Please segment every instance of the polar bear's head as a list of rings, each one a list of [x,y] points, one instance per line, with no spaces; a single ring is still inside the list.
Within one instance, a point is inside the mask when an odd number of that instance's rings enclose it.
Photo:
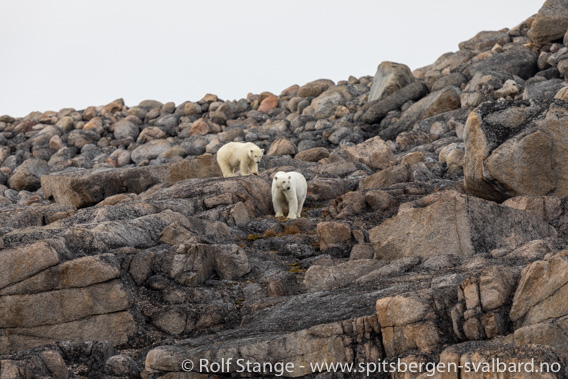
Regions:
[[[274,180],[276,187],[283,191],[287,191],[291,189],[291,175],[288,174],[284,172],[278,172],[274,177],[273,181]]]
[[[258,164],[263,156],[264,150],[265,149],[261,149],[257,146],[253,146],[255,147],[250,148],[248,152],[248,154],[249,158]]]

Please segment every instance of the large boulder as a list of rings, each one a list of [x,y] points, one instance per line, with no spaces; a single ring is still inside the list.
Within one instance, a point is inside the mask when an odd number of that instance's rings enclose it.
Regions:
[[[392,260],[408,256],[430,257],[442,252],[459,256],[469,256],[481,253],[487,253],[496,248],[513,248],[532,240],[553,236],[557,233],[550,225],[528,212],[520,211],[488,201],[460,194],[453,190],[427,196],[413,203],[408,203],[401,207],[397,215],[387,220],[369,231],[369,240],[373,245],[376,259]]]
[[[528,37],[535,43],[540,45],[544,45],[555,40],[562,39],[568,28],[568,1],[564,0],[547,0],[537,14],[528,33]]]
[[[215,176],[219,174],[219,169],[211,155],[204,155],[196,158],[187,159],[164,165],[115,169],[77,170],[60,172],[41,176],[41,182],[44,193],[47,198],[53,197],[60,204],[69,205],[79,208],[96,204],[106,198],[120,193],[140,193],[145,191],[150,187],[159,183],[174,183],[178,181],[194,177],[202,178]]]
[[[507,73],[518,76],[525,80],[533,76],[537,71],[537,56],[530,48],[523,46],[516,46],[501,53],[496,53],[489,58],[473,65],[467,69],[470,76],[472,76],[477,72],[482,72],[495,71]]]
[[[19,166],[8,180],[9,187],[18,191],[25,190],[30,191],[34,191],[40,188],[41,184],[40,180],[42,176],[48,174],[50,170],[48,163],[40,159],[28,159]]]
[[[127,139],[136,140],[140,132],[138,125],[126,119],[119,120],[114,126],[114,133],[115,139],[120,139],[118,140]]]
[[[139,146],[133,150],[131,154],[131,158],[135,163],[139,163],[146,160],[151,160],[156,158],[162,153],[167,150],[171,147],[171,143],[167,140],[163,139],[157,139],[148,142],[148,143]]]
[[[352,100],[353,96],[347,86],[341,86],[337,87],[332,87],[328,89],[313,100],[310,107],[313,108],[315,119],[323,119],[334,115],[339,106],[344,104],[348,101]]]
[[[568,196],[568,151],[564,142],[568,137],[568,131],[564,126],[568,117],[568,104],[560,100],[555,100],[549,107],[536,101],[519,101],[512,103],[487,102],[470,114],[466,123],[464,168],[465,188],[470,193],[487,199],[501,201],[513,196],[524,195],[532,195],[536,196],[551,194],[562,196]]]
[[[404,87],[415,80],[415,79],[407,65],[385,61],[378,66],[368,97],[368,101],[380,100],[389,95]]]
[[[415,122],[443,113],[460,108],[460,100],[461,90],[456,87],[447,87],[439,91],[431,93],[409,107],[401,116],[397,123],[380,131],[379,135],[384,139],[395,139],[398,134],[411,128]]]
[[[346,149],[349,159],[354,162],[359,162],[375,169],[384,169],[395,163],[395,157],[390,147],[378,136],[376,136],[354,146],[349,147]]]
[[[380,122],[385,117],[387,113],[393,110],[399,109],[401,106],[409,101],[415,101],[428,94],[428,88],[422,81],[414,81],[401,89],[380,100],[370,101],[356,114],[355,119],[357,122],[359,119],[365,123],[372,124]]]
[[[332,80],[326,79],[319,79],[308,83],[300,87],[298,92],[298,96],[303,98],[308,97],[317,97],[325,91],[330,88],[335,86],[335,84]]]

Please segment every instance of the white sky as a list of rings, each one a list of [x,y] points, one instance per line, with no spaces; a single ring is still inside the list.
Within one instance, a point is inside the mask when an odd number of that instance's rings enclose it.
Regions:
[[[184,0],[0,0],[0,115],[24,116],[33,111],[55,110],[70,107],[80,110],[92,105],[103,105],[122,97],[129,107],[147,99],[179,103],[188,100],[197,101],[207,93],[217,94],[223,101],[244,98],[250,92],[270,91],[276,94],[293,84],[301,85],[316,79],[327,78],[336,82],[354,76],[374,75],[378,64],[386,60],[407,64],[412,70],[433,63],[441,54],[458,50],[458,43],[470,38],[480,31],[514,27],[538,11],[545,0],[353,0],[347,1],[325,0],[204,0],[198,1]]]

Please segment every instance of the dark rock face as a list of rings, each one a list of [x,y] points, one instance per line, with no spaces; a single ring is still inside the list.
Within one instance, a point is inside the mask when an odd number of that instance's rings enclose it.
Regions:
[[[310,362],[404,362],[409,365],[464,363],[480,366],[496,357],[509,366],[530,361],[555,367],[548,377],[568,378],[567,242],[568,238],[568,92],[564,81],[568,68],[568,48],[565,44],[567,3],[563,0],[547,0],[539,13],[510,30],[484,31],[459,44],[459,51],[444,54],[431,65],[411,72],[405,64],[382,62],[375,75],[338,81],[320,79],[287,88],[279,95],[267,92],[228,102],[212,94],[177,105],[148,99],[130,108],[121,98],[101,107],[32,113],[24,118],[0,116],[0,378],[88,377],[93,378],[254,377],[363,378],[374,374],[314,372]],[[275,219],[271,198],[272,176],[279,171],[298,171],[308,180],[308,192],[301,217],[295,220]],[[252,142],[267,152],[259,164],[259,175],[223,178],[214,154],[227,142]],[[242,370],[235,364],[225,366],[221,375],[195,365],[192,375],[184,372],[188,359],[218,363],[241,359],[273,366]],[[451,377],[471,377],[463,367]],[[381,377],[401,377],[407,373],[383,373]],[[278,373],[277,362],[293,365]]]

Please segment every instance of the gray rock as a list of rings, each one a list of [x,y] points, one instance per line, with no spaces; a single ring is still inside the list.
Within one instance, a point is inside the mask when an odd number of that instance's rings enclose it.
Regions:
[[[400,133],[409,129],[415,122],[443,113],[456,109],[460,107],[460,99],[461,91],[455,87],[447,87],[437,92],[433,92],[424,98],[410,106],[401,116],[398,122],[386,129],[382,130],[379,134],[383,139],[394,139]]]
[[[131,139],[133,142],[137,139],[140,132],[139,126],[127,120],[124,119],[117,122],[114,126],[114,135],[116,139]]]
[[[547,108],[538,102],[486,103],[470,115],[466,127],[466,151],[464,161],[465,188],[468,192],[484,198],[504,200],[509,197],[521,195],[542,195],[552,193],[562,196],[568,191],[567,182],[556,172],[564,172],[565,158],[562,150],[555,147],[559,142],[564,140],[564,129],[558,126],[566,116],[567,111],[564,102],[556,100]],[[517,151],[523,151],[522,159],[517,158]]]
[[[170,148],[171,144],[167,140],[160,139],[156,140],[153,140],[145,144],[140,146],[133,150],[131,154],[131,158],[135,163],[139,163],[145,160],[151,160],[156,158],[162,153]]]
[[[522,99],[525,100],[535,99],[536,100],[552,100],[556,94],[559,90],[565,87],[564,81],[560,79],[553,79],[534,83],[528,82],[522,95]]]
[[[540,45],[544,45],[554,40],[562,38],[565,34],[568,26],[568,13],[565,2],[561,0],[547,0],[537,14],[528,33],[528,37],[535,43]]]
[[[475,64],[468,68],[467,72],[471,77],[477,72],[497,71],[507,73],[518,76],[523,79],[528,79],[536,73],[537,69],[537,57],[535,53],[527,47],[521,46],[516,46],[507,50],[502,53],[498,53],[483,61]]]
[[[404,87],[415,80],[415,79],[407,65],[391,62],[384,61],[378,67],[368,97],[368,101],[380,100]]]
[[[74,130],[69,133],[67,141],[68,146],[73,147],[80,149],[87,144],[95,144],[100,140],[100,135],[94,131],[84,130]]]
[[[361,109],[355,117],[356,122],[359,119],[365,123],[372,124],[379,122],[390,111],[398,109],[405,103],[411,100],[417,100],[428,94],[428,90],[425,84],[419,81],[415,81],[381,100],[370,102]]]
[[[334,115],[336,110],[339,105],[343,105],[354,97],[346,86],[340,86],[338,87],[333,87],[327,90],[312,100],[311,106],[315,109],[314,117],[317,119],[325,119]]]
[[[115,355],[109,358],[105,363],[105,370],[108,375],[117,377],[136,378],[140,377],[140,368],[134,360],[128,356],[123,354]]]
[[[308,83],[300,87],[298,91],[298,96],[303,98],[310,97],[316,97],[318,96],[331,87],[335,86],[334,82],[328,79],[319,79]]]
[[[152,122],[156,126],[166,133],[166,135],[171,136],[176,136],[178,127],[179,120],[177,116],[169,114],[170,115],[165,115]]]
[[[28,159],[21,164],[8,179],[8,186],[17,191],[25,190],[34,191],[40,188],[41,184],[40,180],[43,175],[49,173],[50,169],[48,163],[43,160],[35,159]]]
[[[434,92],[438,91],[446,87],[453,86],[459,88],[464,84],[467,83],[467,77],[463,73],[459,72],[455,72],[450,74],[442,76],[436,80],[432,86],[431,91]]]
[[[463,50],[472,50],[482,52],[491,49],[494,45],[498,44],[502,46],[512,41],[510,37],[507,33],[500,31],[482,31],[472,38],[470,40],[459,43],[459,48]]]

